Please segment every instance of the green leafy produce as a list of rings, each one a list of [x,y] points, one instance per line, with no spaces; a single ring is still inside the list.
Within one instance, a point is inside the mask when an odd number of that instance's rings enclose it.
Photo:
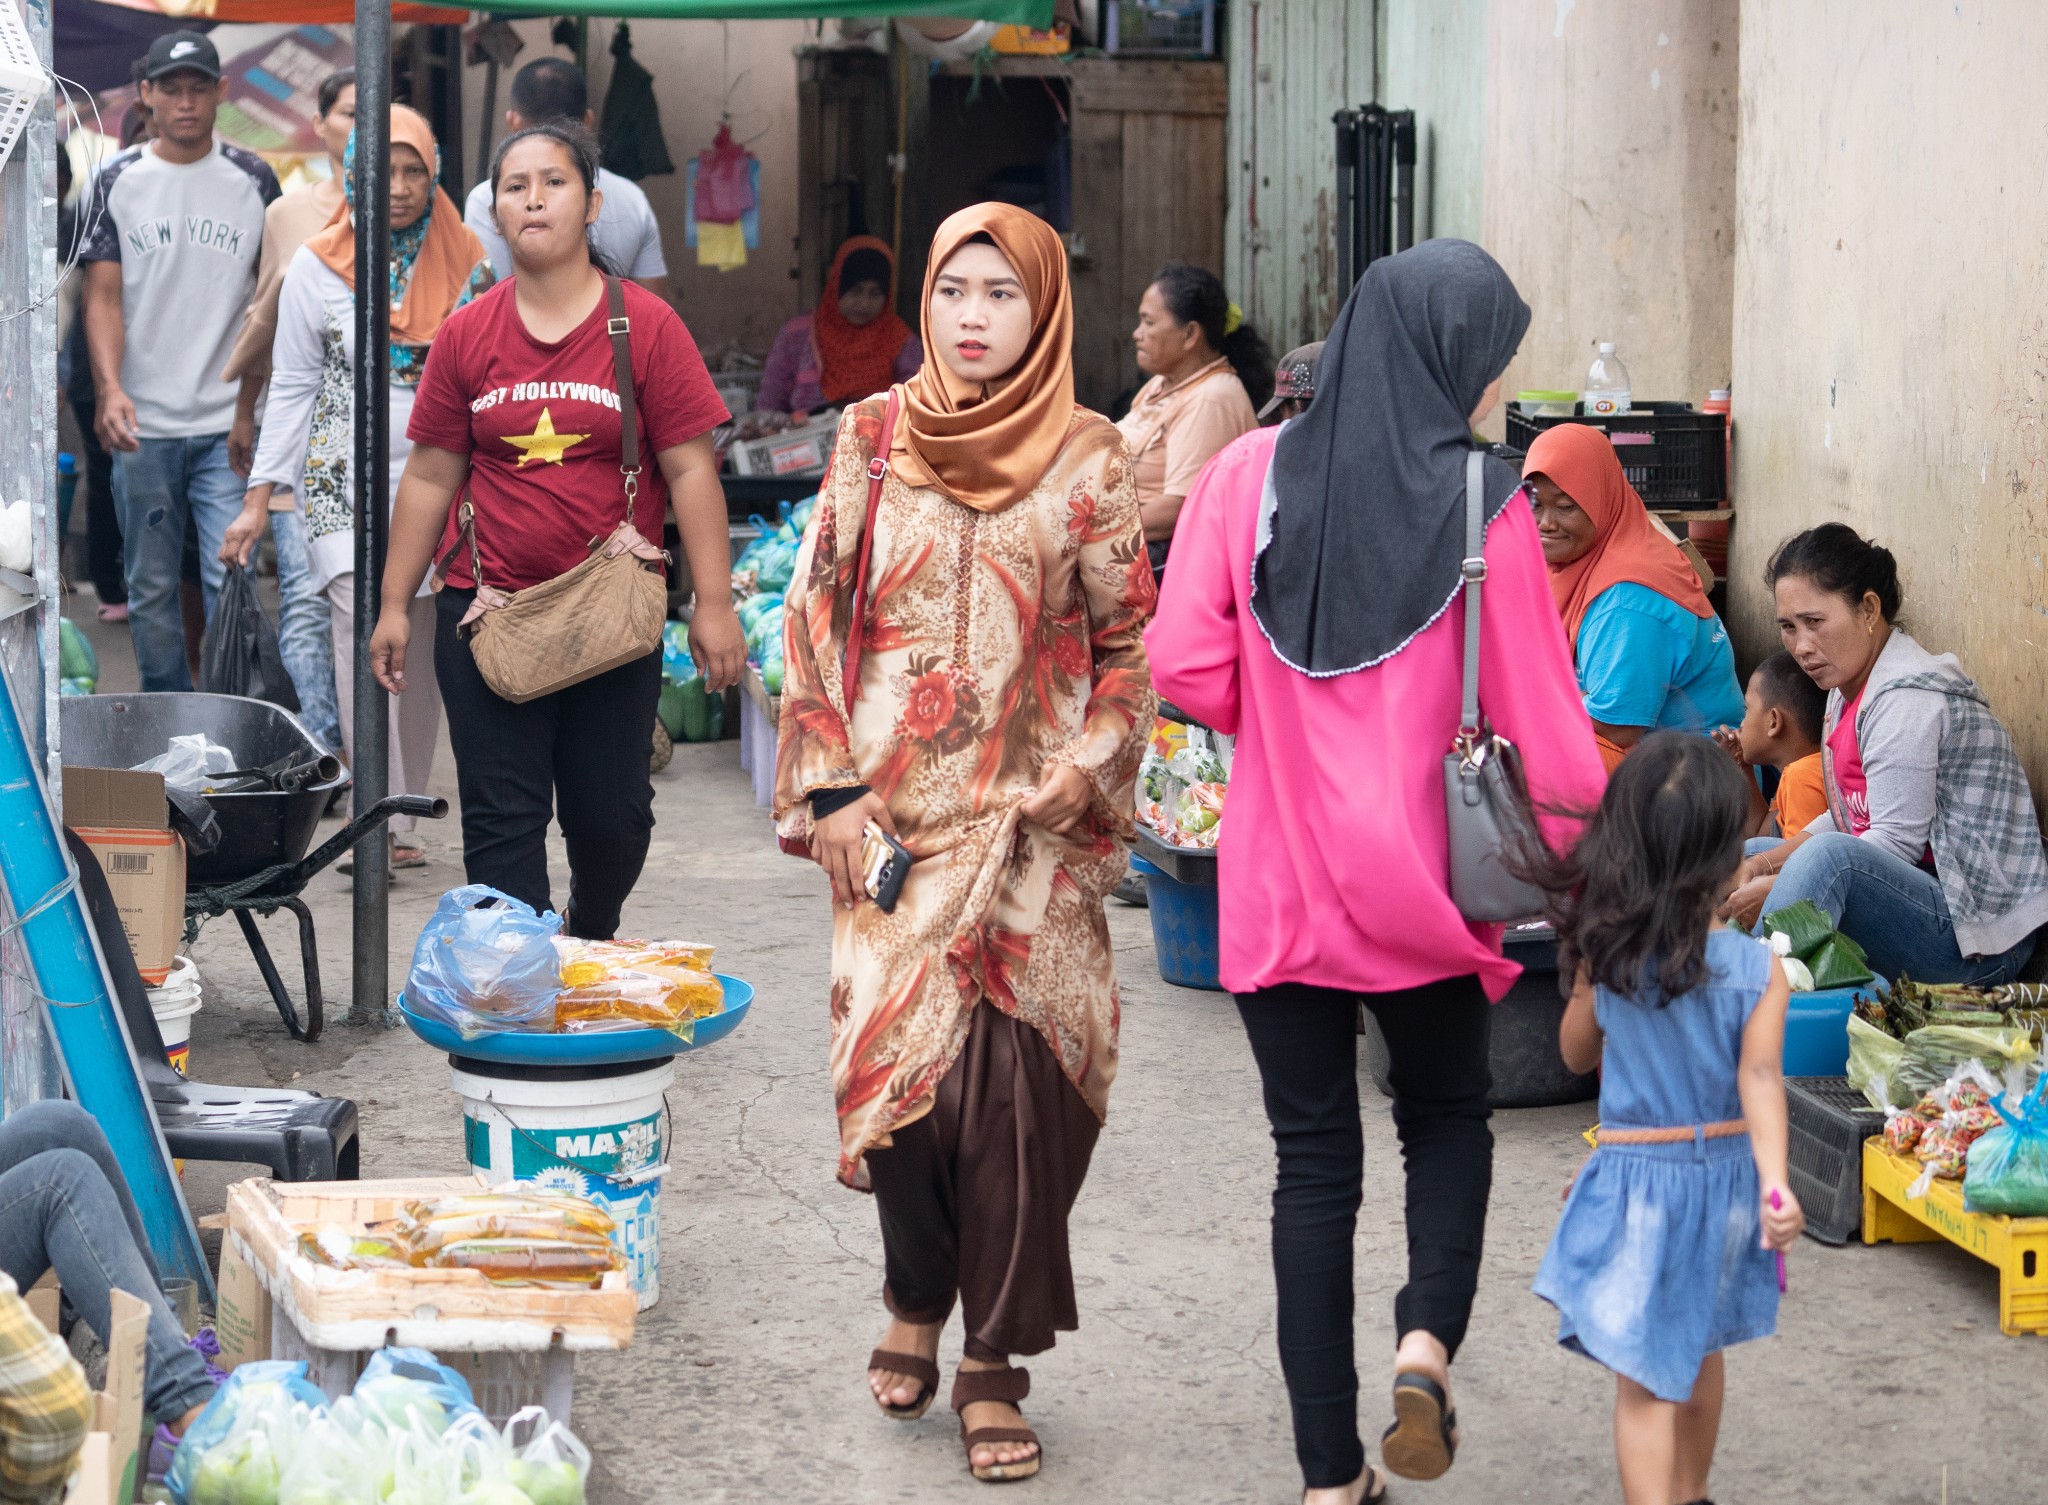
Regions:
[[[1909,1033],[1904,1042],[1893,1090],[1907,1092],[1907,1099],[1942,1085],[1959,1066],[1973,1060],[1982,1062],[1994,1077],[2002,1077],[2010,1065],[2032,1061],[2038,1055],[2026,1030],[2011,1026],[1930,1025]]]
[[[512,1482],[526,1494],[533,1505],[585,1505],[585,1490],[582,1475],[573,1463],[566,1460],[536,1463],[515,1459],[510,1470]]]
[[[1790,944],[1790,954],[1807,965],[1817,990],[1856,986],[1875,977],[1860,946],[1834,928],[1825,913],[1807,899],[1762,916],[1760,938],[1782,933]]]
[[[1899,1067],[1904,1055],[1904,1044],[1857,1013],[1847,1020],[1848,1048],[1847,1078],[1875,1108],[1906,1107],[1915,1095],[1899,1086]]]

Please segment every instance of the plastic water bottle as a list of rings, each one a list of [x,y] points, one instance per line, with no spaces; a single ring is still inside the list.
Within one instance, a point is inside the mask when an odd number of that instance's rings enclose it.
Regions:
[[[1596,358],[1589,368],[1582,397],[1582,415],[1588,417],[1606,417],[1629,412],[1631,404],[1630,383],[1627,370],[1616,356],[1615,343],[1603,341],[1598,344]]]

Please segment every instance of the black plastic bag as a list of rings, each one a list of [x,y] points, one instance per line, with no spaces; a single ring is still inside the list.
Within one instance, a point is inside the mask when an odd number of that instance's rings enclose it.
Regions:
[[[264,700],[296,713],[300,709],[297,693],[282,663],[277,632],[260,603],[250,572],[231,564],[226,567],[226,577],[202,643],[199,685],[201,692],[243,696]]]

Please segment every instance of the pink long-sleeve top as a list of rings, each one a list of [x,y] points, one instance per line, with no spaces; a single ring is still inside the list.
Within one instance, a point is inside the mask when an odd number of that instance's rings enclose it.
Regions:
[[[1354,673],[1314,679],[1282,664],[1263,635],[1249,605],[1257,514],[1277,429],[1245,435],[1211,461],[1185,503],[1147,644],[1157,691],[1202,724],[1237,737],[1219,847],[1220,981],[1235,994],[1290,981],[1358,992],[1389,992],[1474,973],[1497,1002],[1521,971],[1501,955],[1501,926],[1466,923],[1449,896],[1443,760],[1455,737],[1459,715],[1463,611],[1455,604],[1389,660]],[[1605,777],[1528,507],[1518,497],[1489,525],[1481,629],[1481,703],[1493,729],[1517,744],[1538,806],[1589,810],[1601,797]],[[1546,821],[1553,842],[1569,833]]]

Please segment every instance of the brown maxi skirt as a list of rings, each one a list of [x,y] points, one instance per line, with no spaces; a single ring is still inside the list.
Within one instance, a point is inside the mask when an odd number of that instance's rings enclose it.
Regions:
[[[1068,1243],[1068,1217],[1089,1166],[1100,1124],[1039,1033],[984,1001],[974,1012],[961,1054],[941,1081],[929,1114],[892,1132],[892,1145],[865,1154],[878,1209],[885,1252],[884,1304],[898,1319],[919,1325],[947,1320],[957,1296],[964,1310],[967,1356],[989,1363],[1051,1349],[1057,1331],[1076,1331],[1078,1321]]]

